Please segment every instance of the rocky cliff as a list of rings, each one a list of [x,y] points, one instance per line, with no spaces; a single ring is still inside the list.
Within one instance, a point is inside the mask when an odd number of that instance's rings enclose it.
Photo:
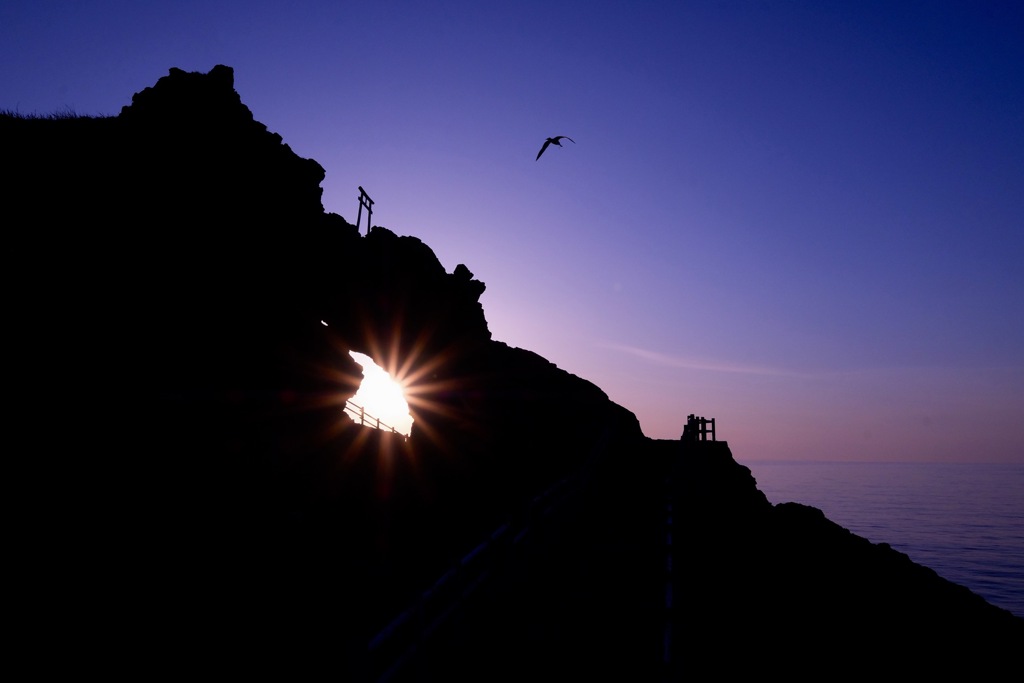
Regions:
[[[755,653],[807,641],[823,647],[822,628],[853,649],[911,626],[926,635],[984,633],[991,662],[1022,632],[1020,621],[884,548],[853,537],[802,506],[771,506],[727,449],[685,458],[680,443],[647,440],[632,412],[612,402],[599,388],[532,353],[492,339],[479,299],[485,287],[464,264],[448,272],[423,241],[375,225],[365,237],[342,217],[325,212],[319,198],[325,171],[314,161],[300,158],[241,103],[228,66],[202,74],[173,69],[115,116],[103,118],[0,116],[5,155],[13,420],[21,507],[32,511],[20,537],[30,558],[25,585],[47,586],[37,607],[21,612],[29,630],[56,639],[77,632],[76,655],[143,662],[258,661],[270,652],[315,655],[318,661],[361,662],[366,641],[481,540],[562,481],[584,481],[596,518],[611,522],[609,500],[630,509],[670,476],[687,539],[688,636],[713,648],[724,637]],[[341,409],[357,389],[361,373],[347,352],[360,351],[406,375],[415,424],[408,440],[354,425]],[[114,624],[98,638],[119,643],[117,656],[90,639],[98,613]]]

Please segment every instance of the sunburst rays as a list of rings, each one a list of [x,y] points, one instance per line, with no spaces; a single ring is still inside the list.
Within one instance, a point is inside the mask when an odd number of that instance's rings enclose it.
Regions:
[[[331,329],[329,322],[319,323],[328,339],[327,352],[320,355],[317,367],[310,370],[318,375],[317,384],[328,389],[306,401],[306,407],[330,411],[337,415],[317,437],[322,443],[333,442],[339,445],[337,465],[344,469],[371,465],[359,459],[373,458],[374,494],[380,500],[389,498],[395,491],[396,481],[415,481],[421,495],[426,495],[431,486],[424,468],[423,457],[429,457],[439,463],[457,458],[457,448],[449,440],[453,422],[459,426],[458,433],[465,434],[473,429],[472,404],[469,388],[475,384],[470,378],[452,373],[458,359],[462,359],[461,347],[440,343],[431,329],[421,327],[414,338],[404,335],[402,316],[393,316],[391,325],[383,331],[371,324],[363,325],[350,339]],[[349,351],[356,351],[369,357],[401,387],[413,421],[409,440],[372,434],[370,429],[360,429],[347,436],[354,423],[345,414],[345,403],[358,392],[361,377],[354,372]],[[375,437],[380,447],[370,447]]]

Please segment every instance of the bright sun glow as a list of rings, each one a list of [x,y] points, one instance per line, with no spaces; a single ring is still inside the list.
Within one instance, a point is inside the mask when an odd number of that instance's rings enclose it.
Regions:
[[[374,363],[371,358],[358,352],[350,351],[352,358],[362,366],[364,375],[357,393],[350,399],[349,404],[362,407],[367,415],[372,416],[374,420],[371,424],[375,425],[378,417],[382,425],[407,435],[411,432],[412,420],[402,386],[397,382],[383,369]]]

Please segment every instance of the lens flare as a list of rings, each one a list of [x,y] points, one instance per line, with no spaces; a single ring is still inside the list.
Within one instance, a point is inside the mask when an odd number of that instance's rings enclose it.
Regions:
[[[355,395],[348,402],[360,407],[367,415],[372,416],[372,422],[369,418],[366,423],[378,427],[378,420],[382,429],[391,429],[407,435],[411,432],[412,421],[403,386],[368,356],[351,350],[350,355],[363,369],[363,378]]]

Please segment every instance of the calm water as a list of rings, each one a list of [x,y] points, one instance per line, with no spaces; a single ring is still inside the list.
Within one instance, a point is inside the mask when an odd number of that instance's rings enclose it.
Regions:
[[[989,601],[1024,618],[1024,465],[983,464],[786,462],[741,462],[751,470],[759,488],[772,503],[797,502],[821,509],[830,520],[873,542],[886,543],[949,580],[965,586]]]

